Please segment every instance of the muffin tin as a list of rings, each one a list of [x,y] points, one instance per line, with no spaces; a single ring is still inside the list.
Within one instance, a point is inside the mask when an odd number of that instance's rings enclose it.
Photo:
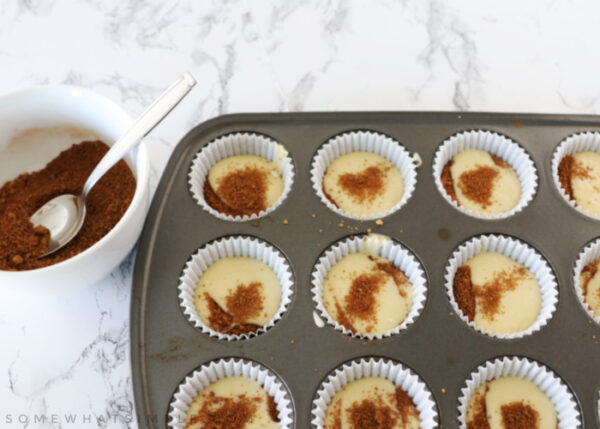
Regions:
[[[188,375],[203,365],[222,358],[236,357],[257,362],[278,375],[291,393],[295,428],[311,428],[313,403],[322,381],[344,362],[363,357],[379,357],[396,361],[420,376],[432,393],[437,406],[439,426],[443,428],[459,428],[459,397],[471,372],[486,361],[505,356],[520,356],[535,360],[557,373],[574,393],[581,413],[582,428],[599,427],[598,402],[600,383],[600,327],[581,307],[573,283],[573,268],[582,249],[600,234],[599,222],[575,210],[563,198],[553,182],[550,165],[556,145],[573,133],[600,130],[600,118],[593,116],[513,114],[408,112],[242,114],[219,117],[197,126],[184,137],[172,155],[157,189],[139,246],[134,274],[131,310],[131,351],[133,383],[139,428],[167,428],[169,407],[174,394]],[[394,335],[378,340],[353,339],[327,324],[315,323],[311,284],[313,269],[325,249],[350,235],[364,233],[369,230],[389,236],[414,253],[424,267],[427,280],[427,298],[422,312],[410,326]],[[209,242],[231,235],[248,235],[262,239],[282,252],[290,263],[294,282],[292,299],[279,321],[267,331],[249,339],[230,341],[214,338],[192,325],[182,311],[178,294],[179,278],[192,255]],[[522,338],[507,340],[490,337],[469,327],[453,310],[445,291],[445,269],[454,250],[472,237],[484,234],[499,234],[515,237],[538,250],[554,270],[559,290],[557,308],[549,322],[538,331]],[[401,209],[379,222],[353,220],[336,214],[318,199],[310,180],[311,163],[319,148],[333,136],[355,130],[369,130],[389,135],[422,160],[414,193]],[[187,178],[194,158],[203,146],[221,136],[240,132],[261,133],[282,144],[289,152],[296,172],[290,193],[276,210],[261,218],[243,222],[220,220],[203,209],[192,197]],[[435,152],[445,139],[457,133],[475,128],[503,134],[523,147],[531,156],[537,169],[539,183],[533,200],[521,211],[506,219],[486,220],[468,216],[449,204],[436,188],[431,170]]]

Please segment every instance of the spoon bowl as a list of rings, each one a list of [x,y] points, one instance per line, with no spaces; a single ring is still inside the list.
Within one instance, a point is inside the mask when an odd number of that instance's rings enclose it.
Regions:
[[[86,213],[85,202],[90,191],[101,178],[106,173],[148,134],[170,113],[189,92],[196,83],[192,75],[187,72],[159,96],[151,106],[147,108],[132,126],[108,151],[93,170],[83,186],[82,194],[78,196],[67,194],[56,197],[46,203],[31,216],[30,220],[34,227],[43,226],[49,231],[50,239],[46,251],[37,258],[42,258],[59,250],[71,241],[80,230],[84,222]]]
[[[69,194],[65,194],[54,198],[46,203],[41,207],[31,216],[30,220],[35,226],[42,225],[50,231],[50,239],[46,252],[39,257],[43,257],[55,252],[72,240],[80,231],[85,219],[86,211],[85,201],[79,196]]]

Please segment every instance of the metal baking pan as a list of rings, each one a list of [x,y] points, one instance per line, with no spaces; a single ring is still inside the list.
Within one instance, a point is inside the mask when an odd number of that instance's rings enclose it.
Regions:
[[[597,411],[600,382],[600,327],[583,311],[573,288],[572,273],[575,260],[585,244],[600,234],[600,223],[575,211],[562,198],[552,181],[550,168],[552,153],[560,141],[574,132],[600,130],[600,117],[577,115],[409,112],[241,114],[218,117],[194,128],[179,142],[162,176],[141,237],[134,273],[131,309],[131,354],[134,394],[140,428],[166,428],[170,403],[174,392],[187,374],[206,362],[223,357],[242,357],[257,361],[278,374],[293,394],[295,428],[310,428],[313,397],[322,380],[342,362],[361,356],[380,356],[398,360],[418,373],[431,389],[438,407],[440,428],[458,428],[458,397],[468,374],[483,361],[503,355],[520,355],[540,361],[559,374],[571,388],[580,405],[584,428],[599,427]],[[372,231],[388,235],[413,251],[424,265],[428,281],[427,302],[419,318],[409,328],[389,338],[374,341],[354,340],[328,326],[319,329],[312,320],[314,307],[310,291],[313,266],[325,248],[349,234],[348,225],[360,232]],[[295,282],[294,297],[282,319],[266,333],[244,341],[220,341],[202,333],[188,322],[179,305],[177,283],[186,262],[199,247],[217,238],[234,234],[253,235],[279,247],[291,263]],[[559,302],[553,318],[543,329],[521,340],[499,340],[477,333],[454,314],[445,292],[443,276],[448,258],[457,246],[472,236],[485,233],[499,233],[514,236],[532,245],[550,262],[559,284]],[[311,187],[309,169],[316,150],[333,135],[352,130],[371,130],[389,135],[422,158],[415,192],[403,209],[384,219],[383,225],[341,218],[321,203]],[[188,185],[188,174],[192,160],[201,147],[220,135],[245,131],[265,134],[284,145],[295,163],[296,175],[289,197],[270,216],[242,223],[218,220],[201,208],[192,198]],[[533,158],[539,174],[539,186],[533,201],[522,211],[504,220],[480,220],[459,212],[444,200],[434,185],[431,169],[435,149],[449,136],[468,129],[485,129],[504,134],[523,146]],[[343,219],[345,228],[337,226]]]

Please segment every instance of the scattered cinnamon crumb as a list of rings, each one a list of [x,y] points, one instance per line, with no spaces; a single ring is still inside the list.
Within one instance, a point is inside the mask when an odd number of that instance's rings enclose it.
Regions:
[[[381,226],[384,224],[383,220],[379,219],[375,221],[376,225]]]
[[[357,332],[356,331],[354,327],[348,318],[344,310],[341,306],[337,301],[336,299],[335,306],[337,314],[336,321],[344,328],[353,332]]]
[[[372,231],[371,227],[370,229],[369,227],[367,230],[367,233],[371,233]]]
[[[284,225],[286,225],[290,222],[286,219],[284,219],[283,222]]]
[[[295,341],[293,338],[291,341],[290,339],[290,344],[292,344],[292,346],[295,342]]]
[[[343,226],[345,225],[341,222],[337,225],[341,228],[345,227]]]
[[[399,293],[402,297],[406,297],[406,292],[403,287],[408,283],[408,279],[402,270],[401,270],[392,263],[388,261],[389,262],[376,262],[376,269],[380,270],[391,277],[398,288]]]
[[[442,394],[446,394],[446,389],[445,388],[441,388],[441,392]]]
[[[316,218],[316,214],[313,213],[311,216],[313,217],[311,218]]]

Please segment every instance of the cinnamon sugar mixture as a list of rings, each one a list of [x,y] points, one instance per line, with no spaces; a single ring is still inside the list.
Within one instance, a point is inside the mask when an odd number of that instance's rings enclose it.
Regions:
[[[503,421],[504,427],[514,429],[538,429],[538,412],[530,406],[521,402],[512,402],[501,407],[502,421]]]
[[[253,282],[247,285],[241,284],[226,297],[226,309],[222,309],[216,301],[205,291],[204,297],[208,304],[210,314],[209,319],[209,326],[216,331],[227,334],[234,335],[238,335],[247,334],[258,331],[261,327],[259,325],[248,323],[249,320],[259,315],[264,308],[264,298],[262,293],[263,285],[259,282]]]
[[[471,200],[481,205],[484,209],[491,205],[491,199],[493,192],[493,183],[499,174],[497,170],[491,167],[485,166],[480,166],[475,169],[465,172],[460,175],[458,181],[458,186],[465,196]]]
[[[338,183],[345,192],[353,196],[354,200],[360,203],[373,200],[376,196],[383,192],[385,182],[386,174],[389,168],[382,168],[378,166],[371,166],[358,173],[346,173],[339,176]]]
[[[596,274],[598,270],[598,265],[600,260],[596,260],[586,265],[582,270],[580,275],[581,277],[581,282],[582,294],[585,301],[588,293],[588,286],[590,281]]]
[[[219,180],[218,187],[216,191],[211,187],[207,177],[204,186],[204,196],[207,203],[216,210],[224,214],[234,216],[239,216],[256,214],[266,209],[267,205],[266,197],[268,181],[268,175],[264,170],[254,167],[247,167],[230,172]]]

